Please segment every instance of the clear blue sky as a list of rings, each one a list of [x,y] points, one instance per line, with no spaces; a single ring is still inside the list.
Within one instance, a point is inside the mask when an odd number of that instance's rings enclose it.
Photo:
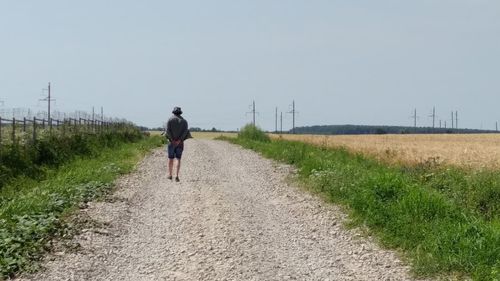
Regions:
[[[297,125],[332,124],[367,124],[412,125],[411,112],[416,107],[420,116],[419,125],[430,125],[432,120],[428,116],[435,105],[440,119],[450,119],[450,110],[459,110],[460,127],[481,128],[494,128],[495,121],[500,119],[500,0],[422,0],[296,1],[292,0],[160,1],[115,0],[109,1],[0,0],[0,99],[5,102],[5,107],[30,107],[42,110],[38,101],[47,82],[51,81],[56,102],[55,108],[62,111],[91,110],[92,106],[103,106],[107,114],[126,118],[138,124],[159,127],[169,116],[173,105],[181,106],[192,127],[235,129],[250,121],[252,116],[246,114],[253,99],[257,104],[257,123],[265,129],[274,130],[274,107],[286,112],[294,99],[298,109]],[[284,129],[291,128],[291,115],[285,114]]]

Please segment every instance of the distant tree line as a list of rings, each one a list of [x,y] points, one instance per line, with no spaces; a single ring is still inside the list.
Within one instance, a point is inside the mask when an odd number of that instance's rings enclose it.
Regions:
[[[214,127],[211,129],[204,129],[197,127],[191,127],[189,128],[190,132],[222,132],[222,131]],[[145,127],[144,126],[145,130],[156,131],[164,131],[165,129],[164,127],[150,128],[149,129]],[[141,128],[143,128],[142,126]]]
[[[214,127],[212,129],[206,130],[208,129],[204,129],[197,127],[192,127],[188,129],[192,132],[221,132],[221,130],[219,130]]]
[[[316,126],[312,126],[296,127],[295,130],[296,134],[309,134],[332,135],[350,135],[373,134],[462,134],[485,133],[496,133],[498,131],[473,129],[459,129],[443,128],[421,127],[388,126],[355,125],[318,125]],[[287,132],[291,134],[291,130]]]

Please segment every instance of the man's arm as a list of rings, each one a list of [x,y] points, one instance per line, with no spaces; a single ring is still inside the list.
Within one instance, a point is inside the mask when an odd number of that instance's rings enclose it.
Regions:
[[[189,132],[188,127],[188,122],[185,120],[183,120],[182,124],[181,122],[182,127],[182,131],[181,138],[179,138],[183,141],[186,140],[187,136]]]
[[[169,121],[167,123],[167,129],[166,131],[167,137],[169,140],[170,141],[174,140],[173,139],[172,122],[172,121],[170,118]]]

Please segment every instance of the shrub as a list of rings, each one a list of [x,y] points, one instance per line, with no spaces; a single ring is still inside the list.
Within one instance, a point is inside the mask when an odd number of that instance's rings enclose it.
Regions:
[[[242,139],[251,140],[265,142],[270,142],[270,139],[268,135],[263,131],[259,128],[252,124],[246,124],[240,131],[237,138]]]
[[[96,156],[102,148],[114,147],[121,143],[128,142],[134,142],[143,138],[143,134],[136,128],[131,126],[125,126],[125,127],[113,129],[112,131],[105,131],[97,133],[80,132],[72,134],[63,134],[59,133],[43,134],[34,142],[29,142],[22,145],[18,143],[13,143],[0,146],[0,188],[16,177],[21,176],[25,176],[31,178],[38,178],[43,177],[44,167],[51,167],[56,168],[79,156]]]

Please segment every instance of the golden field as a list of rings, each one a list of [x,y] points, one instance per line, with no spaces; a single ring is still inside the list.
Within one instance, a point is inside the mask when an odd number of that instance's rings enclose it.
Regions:
[[[359,152],[373,156],[385,162],[394,163],[416,164],[431,161],[446,164],[477,168],[500,168],[500,134],[446,135],[448,134],[432,135],[337,135],[333,136],[315,135],[282,135],[282,139],[303,141],[309,143],[326,147],[344,147],[352,151]],[[279,138],[279,135],[270,135],[274,138]]]
[[[193,138],[204,139],[214,139],[218,137],[224,136],[225,137],[236,137],[237,135],[237,133],[218,132],[193,132],[191,133],[193,137]]]

